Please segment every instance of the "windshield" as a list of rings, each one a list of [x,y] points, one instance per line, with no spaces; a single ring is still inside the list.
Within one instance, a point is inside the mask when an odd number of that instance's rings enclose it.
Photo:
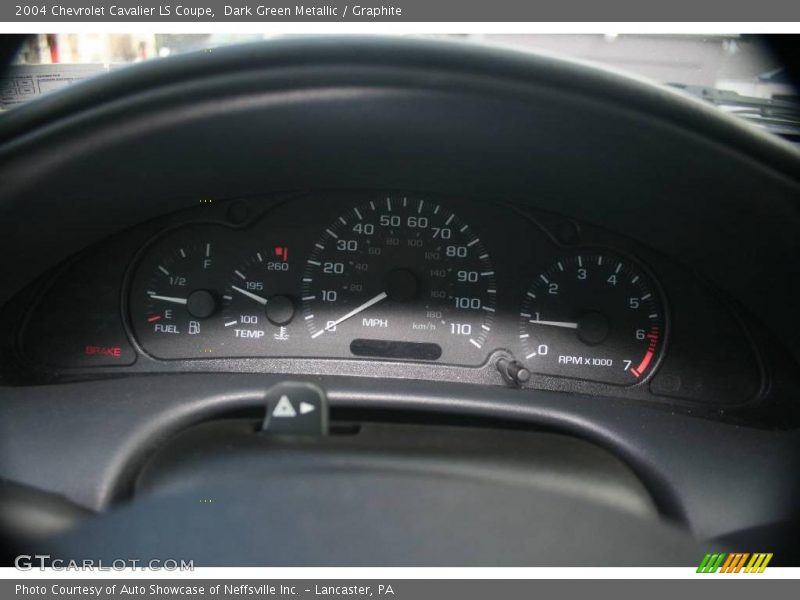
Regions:
[[[677,35],[467,34],[463,35],[429,35],[425,37],[502,45],[525,51],[541,52],[591,63],[679,89],[688,94],[705,100],[758,126],[794,141],[800,141],[800,111],[797,91],[791,84],[782,64],[770,51],[764,37],[729,35]],[[277,37],[269,34],[124,34],[69,33],[65,34],[41,34],[27,38],[10,72],[1,82],[0,110],[6,110],[84,79],[130,64],[216,47]]]

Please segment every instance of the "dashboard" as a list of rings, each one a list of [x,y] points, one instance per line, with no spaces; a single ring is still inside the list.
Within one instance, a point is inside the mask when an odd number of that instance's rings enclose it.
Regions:
[[[491,48],[405,39],[283,39],[123,68],[8,112],[0,121],[0,474],[0,513],[10,524],[35,524],[16,539],[21,550],[65,531],[45,524],[68,522],[62,555],[119,557],[131,552],[198,556],[198,564],[328,564],[334,554],[347,564],[551,564],[557,546],[560,564],[603,564],[662,556],[672,564],[690,564],[670,552],[675,533],[704,547],[766,548],[785,564],[799,564],[796,535],[800,492],[800,328],[796,258],[800,252],[800,159],[795,148],[676,93],[583,65]],[[280,405],[283,418],[318,420],[314,435],[282,436],[266,430]],[[196,498],[211,498],[230,518],[214,518]],[[279,390],[307,394],[287,411]],[[608,539],[626,551],[608,552]]]
[[[524,388],[576,391],[682,404],[741,406],[758,401],[765,386],[761,354],[731,301],[667,259],[628,239],[568,218],[507,203],[394,191],[287,193],[275,197],[209,202],[138,227],[85,252],[51,275],[24,316],[15,316],[18,358],[34,373],[62,377],[109,373],[198,371],[338,373],[433,380],[439,379]]]

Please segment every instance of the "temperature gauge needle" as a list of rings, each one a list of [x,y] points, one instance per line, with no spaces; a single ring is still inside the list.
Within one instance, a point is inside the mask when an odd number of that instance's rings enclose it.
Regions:
[[[185,298],[174,297],[155,295],[157,294],[150,294],[149,297],[153,299],[182,305],[186,305],[189,299]]]
[[[381,293],[372,298],[354,309],[338,319],[330,323],[323,329],[312,335],[313,339],[326,332],[334,328],[339,324],[383,300],[388,297],[387,292],[381,292]]]
[[[245,296],[259,303],[259,304],[266,305],[268,301],[267,299],[252,293],[244,289],[238,287],[232,284],[232,289]]]
[[[549,326],[565,328],[573,329],[577,329],[579,325],[577,322],[550,321],[546,320],[529,320],[530,323]]]

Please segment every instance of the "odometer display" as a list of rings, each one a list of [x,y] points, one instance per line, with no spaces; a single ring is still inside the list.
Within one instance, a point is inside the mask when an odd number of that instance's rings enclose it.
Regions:
[[[494,271],[487,251],[469,226],[440,204],[410,197],[383,197],[357,207],[342,215],[328,227],[314,245],[303,276],[302,291],[303,314],[311,338],[315,343],[347,348],[354,355],[377,358],[381,357],[477,364],[485,357],[484,345],[490,332],[495,310],[496,287]]]
[[[610,255],[586,252],[560,260],[535,276],[524,297],[520,317],[520,337],[524,365],[533,373],[623,385],[633,384],[647,377],[655,366],[663,345],[666,321],[665,308],[655,285],[643,270],[628,260]]]

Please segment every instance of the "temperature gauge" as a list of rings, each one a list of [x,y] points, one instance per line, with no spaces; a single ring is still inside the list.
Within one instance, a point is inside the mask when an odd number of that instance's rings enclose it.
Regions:
[[[292,275],[288,246],[274,246],[257,252],[251,256],[231,274],[223,296],[223,327],[231,343],[243,350],[252,350],[244,354],[251,354],[253,350],[263,350],[262,344],[285,344],[292,337],[288,327],[295,317],[296,302],[291,292],[296,283]]]

